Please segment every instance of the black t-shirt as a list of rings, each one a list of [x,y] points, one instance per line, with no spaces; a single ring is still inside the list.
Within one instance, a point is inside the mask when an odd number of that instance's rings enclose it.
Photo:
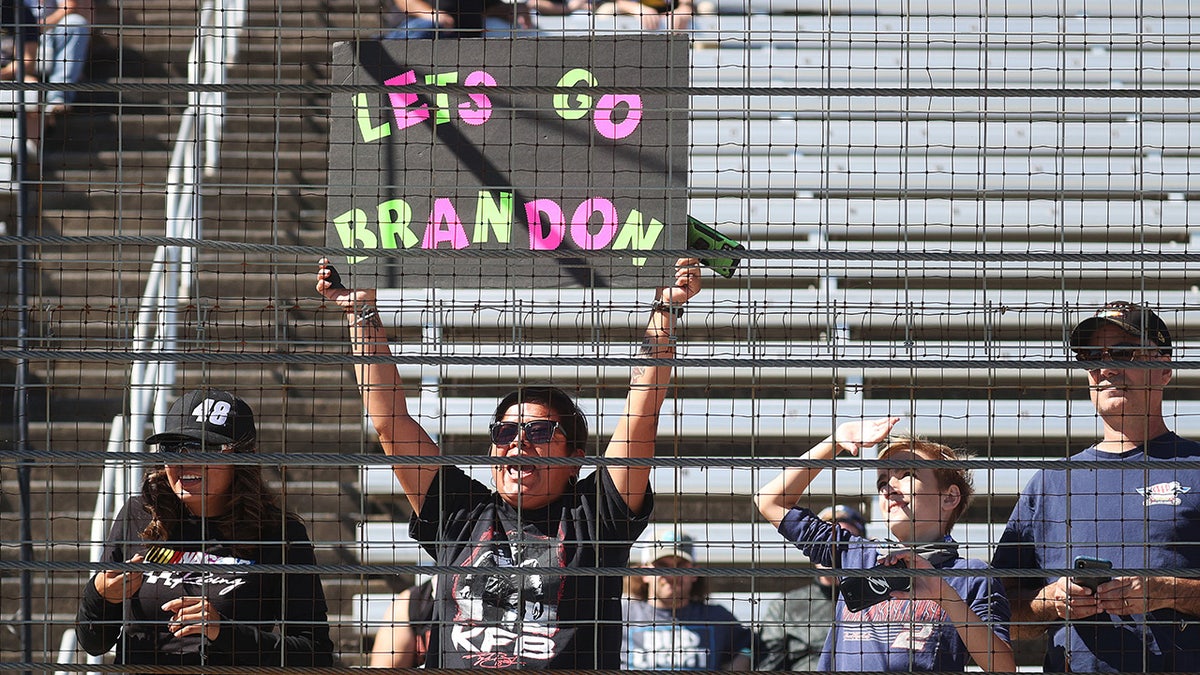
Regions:
[[[471,573],[470,569],[438,579],[434,613],[436,625],[430,640],[427,668],[488,668],[619,669],[622,634],[621,577],[583,575]],[[516,511],[496,494],[455,466],[443,467],[432,484],[419,514],[414,514],[409,530],[441,566],[575,568],[626,567],[631,546],[645,528],[654,501],[649,488],[642,514],[631,514],[604,467],[574,484],[561,499],[542,509]]]
[[[142,541],[139,534],[150,520],[140,497],[133,497],[123,507],[111,529],[101,562],[124,562],[137,553],[146,553],[154,545],[176,552],[174,563],[190,564],[245,565],[246,572],[224,570],[211,572],[158,570],[145,572],[142,585],[132,599],[120,604],[108,603],[96,590],[92,579],[85,584],[76,628],[81,645],[92,655],[104,654],[115,644],[117,664],[193,665],[332,665],[332,646],[327,619],[327,607],[320,580],[315,574],[254,573],[255,564],[315,564],[314,551],[302,522],[288,518],[282,540],[260,544],[255,554],[239,556],[223,540],[218,524],[187,515],[179,531],[163,542]],[[211,641],[201,635],[174,637],[167,629],[172,614],[160,608],[166,601],[183,596],[205,596],[220,613],[222,623],[218,637]]]

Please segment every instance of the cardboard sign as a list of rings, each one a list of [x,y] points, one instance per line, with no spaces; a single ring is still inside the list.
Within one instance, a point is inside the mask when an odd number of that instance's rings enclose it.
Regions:
[[[661,34],[583,38],[397,40],[336,44],[333,83],[363,85],[363,91],[333,93],[329,156],[327,242],[332,247],[371,249],[379,254],[346,257],[334,262],[345,274],[374,275],[373,286],[462,287],[654,287],[671,276],[674,261],[647,252],[686,248],[688,115],[686,95],[662,90],[688,85],[688,41]]]

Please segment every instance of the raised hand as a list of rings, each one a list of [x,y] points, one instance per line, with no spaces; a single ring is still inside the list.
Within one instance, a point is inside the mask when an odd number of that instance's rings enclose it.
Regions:
[[[863,420],[843,423],[837,427],[833,439],[836,448],[847,451],[852,455],[857,456],[863,447],[873,446],[885,440],[893,427],[899,421],[900,417],[888,417],[874,420]]]
[[[666,303],[677,306],[682,305],[698,293],[701,287],[701,275],[698,258],[681,258],[676,261],[675,285],[659,288],[658,299]]]
[[[316,290],[328,300],[336,304],[345,311],[349,312],[361,307],[373,304],[376,299],[376,289],[349,289],[345,287],[336,269],[332,267],[328,259],[322,258],[319,263],[320,267],[317,276]]]

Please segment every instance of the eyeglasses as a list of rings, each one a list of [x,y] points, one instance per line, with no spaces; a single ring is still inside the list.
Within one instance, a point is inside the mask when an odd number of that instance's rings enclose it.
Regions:
[[[1134,344],[1120,344],[1107,347],[1075,350],[1076,360],[1081,361],[1132,361],[1154,357],[1160,355],[1160,351],[1156,349]]]
[[[534,420],[522,423],[512,422],[494,422],[489,426],[491,441],[498,446],[509,445],[518,437],[518,433],[523,433],[525,439],[532,443],[538,444],[547,443],[554,437],[556,431],[561,429],[559,423],[552,420]]]

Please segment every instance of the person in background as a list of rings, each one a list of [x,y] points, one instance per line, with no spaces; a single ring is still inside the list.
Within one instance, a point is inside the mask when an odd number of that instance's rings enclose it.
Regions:
[[[639,17],[643,29],[648,31],[661,30],[683,31],[690,27],[694,13],[693,0],[601,0],[596,4],[594,12],[599,15],[610,14],[630,15]]]
[[[949,532],[966,509],[974,490],[969,470],[958,468],[901,468],[878,468],[875,474],[880,508],[896,546],[865,539],[820,518],[808,509],[795,506],[821,469],[790,467],[758,492],[754,500],[761,514],[815,563],[837,570],[879,568],[879,577],[846,577],[840,581],[836,621],[829,634],[819,665],[820,670],[857,671],[964,671],[970,659],[984,671],[1012,672],[1016,667],[1008,637],[1009,606],[1002,584],[994,577],[938,576],[896,577],[885,568],[898,566],[919,569],[983,569],[986,562],[962,558]],[[801,457],[807,460],[832,460],[843,451],[856,456],[862,448],[884,442],[899,418],[894,417],[845,423]],[[879,460],[958,460],[960,455],[950,447],[927,440],[901,437],[888,442],[879,454]],[[856,598],[855,609],[848,606],[848,598]]]
[[[20,78],[27,82],[37,82],[38,27],[36,18],[21,0],[0,0],[0,37],[5,47],[0,53],[0,80],[14,81]],[[27,155],[35,161],[39,153],[40,126],[36,92],[14,91],[0,96],[11,105],[23,99],[25,103],[25,138]],[[0,149],[4,153],[9,153],[9,149]]]
[[[385,616],[386,622],[376,633],[368,665],[372,667],[401,668],[421,667],[425,664],[430,636],[433,626],[433,589],[436,577],[430,577],[400,592],[389,605]]]
[[[815,671],[835,616],[837,576],[819,576],[811,583],[786,593],[780,598],[769,603],[764,612],[759,633],[762,641],[761,654],[755,665],[757,670]],[[866,518],[857,510],[845,504],[824,508],[817,517],[826,522],[835,523],[853,535],[866,538]],[[818,568],[829,569],[818,564]]]
[[[707,578],[690,575],[673,576],[649,574],[640,578],[630,577],[630,597],[624,601],[625,637],[621,652],[623,670],[750,670],[755,636],[725,607],[707,602]],[[694,544],[691,537],[678,531],[668,530],[660,533],[653,545],[643,552],[643,567],[684,569],[695,566]]]
[[[388,456],[428,458],[430,463],[399,463],[393,468],[413,510],[410,531],[440,566],[463,570],[439,577],[434,602],[435,621],[426,662],[428,668],[519,668],[616,669],[619,664],[621,637],[621,577],[553,573],[553,568],[590,569],[627,566],[630,548],[647,525],[653,502],[649,465],[607,464],[580,478],[580,465],[539,463],[533,459],[585,457],[588,432],[587,419],[570,396],[555,386],[522,387],[503,397],[490,416],[489,433],[493,489],[470,477],[460,466],[440,462],[441,450],[408,411],[406,390],[394,364],[376,358],[354,366],[365,408]],[[671,284],[656,290],[638,355],[660,362],[633,368],[624,410],[604,453],[607,459],[653,458],[661,410],[672,374],[669,362],[675,355],[676,323],[685,303],[701,290],[698,259],[680,259]],[[352,354],[369,358],[392,355],[373,289],[347,289],[326,259],[320,262],[316,290],[347,316]],[[514,567],[513,574],[474,571],[474,567]],[[518,567],[537,567],[550,572],[521,572]]]
[[[75,84],[81,80],[89,55],[92,6],[90,0],[23,0],[38,20],[41,32],[37,53],[37,72],[45,82],[53,84]],[[69,108],[74,101],[76,92],[51,90],[45,93],[45,107],[48,125],[53,125]]]
[[[267,487],[260,465],[203,463],[188,459],[191,453],[247,454],[256,451],[257,432],[250,406],[224,390],[207,389],[188,392],[171,405],[161,432],[148,437],[146,444],[167,455],[165,465],[145,476],[141,495],[130,498],[116,517],[99,563],[154,563],[157,567],[144,571],[101,570],[85,584],[75,626],[79,642],[90,655],[103,655],[116,645],[116,664],[137,666],[331,666],[333,661],[326,602],[319,576],[311,573],[255,572],[255,565],[316,565],[314,550],[300,517],[281,508],[278,496]],[[170,566],[176,564],[235,566],[236,571],[173,571]]]
[[[493,37],[515,37],[522,34],[521,25],[529,26],[528,8],[501,0],[392,0],[399,16],[393,28],[384,34],[384,39],[454,39],[486,36]]]
[[[1166,323],[1148,307],[1118,300],[1107,304],[1073,328],[1069,346],[1085,370],[1091,399],[1103,425],[1103,439],[1065,461],[1101,462],[1101,467],[1048,469],[1037,472],[1023,490],[994,554],[994,568],[1029,570],[1071,569],[1077,556],[1105,559],[1115,568],[1162,568],[1162,575],[1120,575],[1091,589],[1085,577],[1014,577],[1007,581],[1013,603],[1014,637],[1032,639],[1050,630],[1045,661],[1046,671],[1200,672],[1200,580],[1165,570],[1195,570],[1200,564],[1200,470],[1182,465],[1200,460],[1200,444],[1171,432],[1163,415],[1164,390],[1171,380],[1172,341]]]

